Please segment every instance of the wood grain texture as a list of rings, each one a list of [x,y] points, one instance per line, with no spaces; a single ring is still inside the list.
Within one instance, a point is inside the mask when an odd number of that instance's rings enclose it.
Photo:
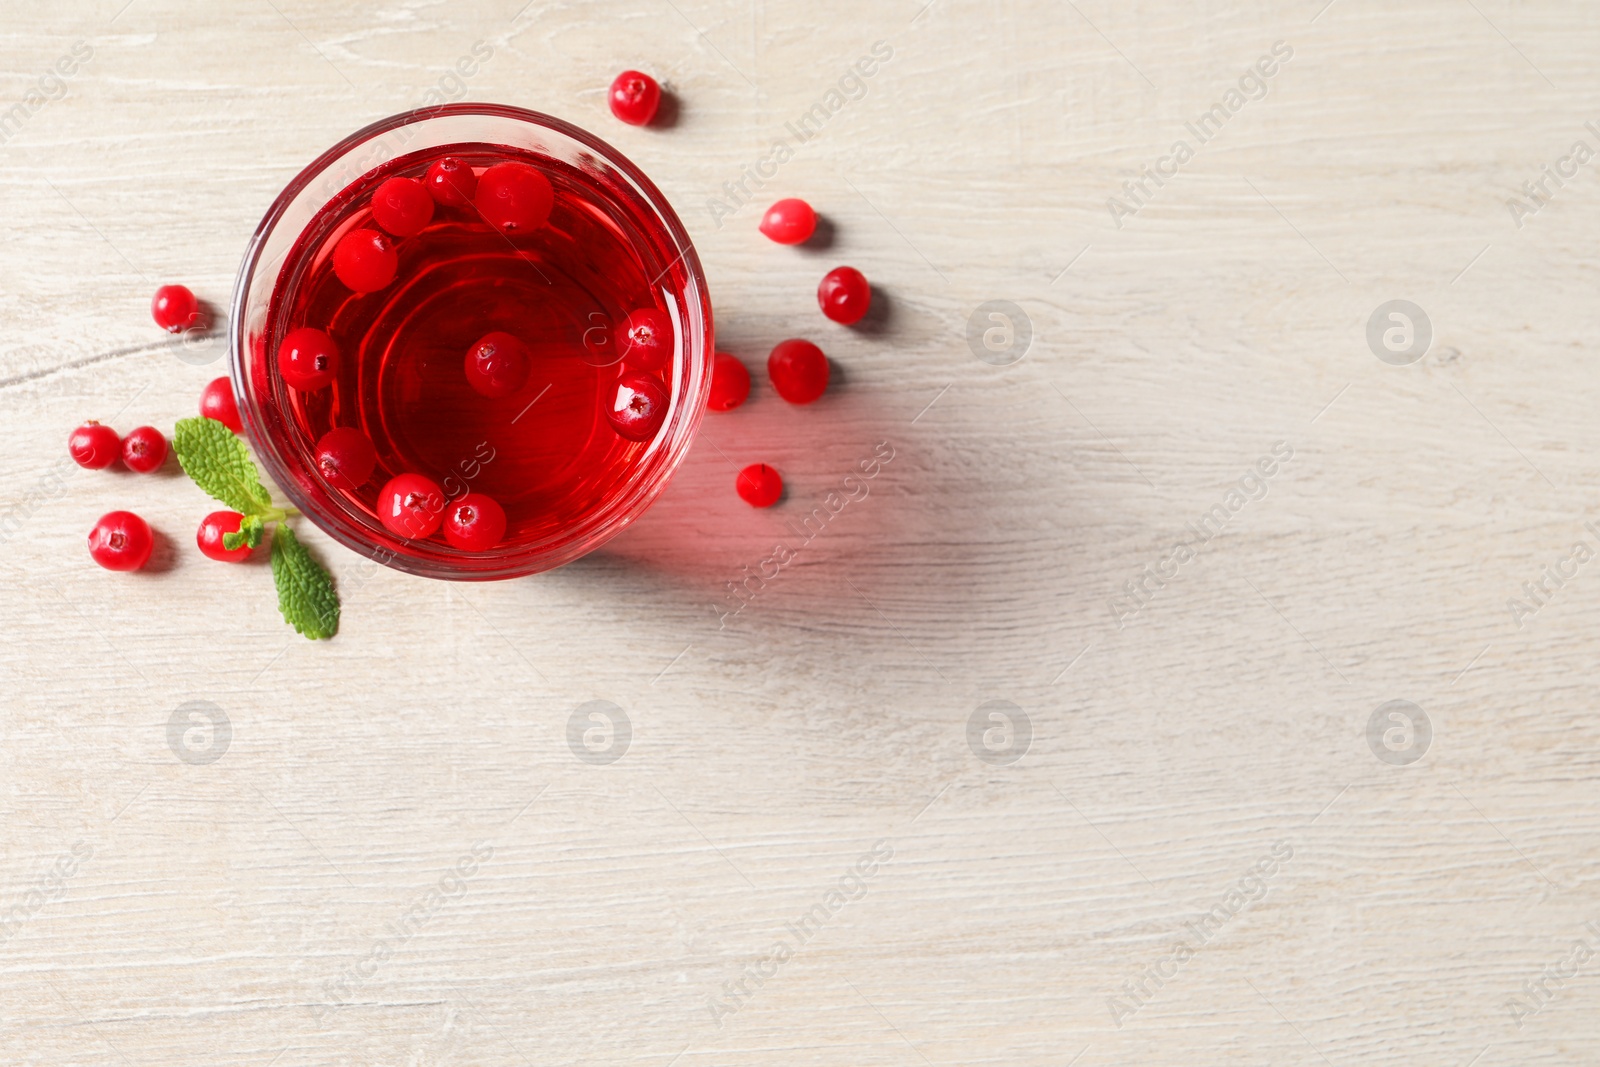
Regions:
[[[1094,0],[549,3],[77,0],[9,6],[0,28],[0,117],[80,40],[93,56],[0,143],[0,623],[0,1062],[33,1065],[635,1065],[1588,1064],[1600,1057],[1600,958],[1574,957],[1574,941],[1599,949],[1596,643],[1600,562],[1589,562],[1520,621],[1506,605],[1581,541],[1600,548],[1600,451],[1595,160],[1517,223],[1506,205],[1582,140],[1600,150],[1599,20],[1582,0],[1123,4]],[[191,548],[206,502],[182,475],[143,478],[62,467],[66,432],[86,416],[171,427],[224,365],[222,349],[166,344],[147,320],[154,285],[180,279],[220,306],[253,226],[287,178],[331,142],[438,90],[533,107],[595,129],[640,163],[678,207],[706,264],[720,344],[757,367],[777,339],[811,335],[834,357],[840,385],[811,410],[785,407],[763,384],[739,412],[713,418],[670,490],[638,525],[586,560],[532,580],[461,588],[376,569],[302,526],[342,585],[344,628],[326,645],[299,640],[279,620],[265,566],[217,567]],[[721,220],[707,206],[880,40],[894,55],[740,210]],[[726,592],[883,441],[895,457],[742,611],[728,618]],[[1112,603],[1281,442],[1293,456],[1122,626]],[[136,506],[165,537],[152,573],[113,576],[90,565],[81,540],[99,513]],[[604,112],[604,86],[630,65],[659,73],[681,104],[672,129],[624,129]],[[1414,366],[1380,363],[1365,339],[1373,309],[1401,297],[1426,309],[1434,342]],[[875,281],[882,310],[858,332],[822,321],[811,298],[821,272],[848,261]],[[968,317],[991,299],[1020,305],[1034,334],[1024,359],[992,367],[967,345]],[[1419,704],[1434,730],[1424,758],[1393,767],[1368,747],[1368,717],[1391,699]],[[588,764],[568,747],[568,717],[591,699],[625,708],[633,738],[616,763]],[[764,202],[805,195],[833,225],[826,250],[782,250],[754,230]],[[968,720],[991,700],[1017,704],[1033,733],[1020,761],[987,763],[968,745]],[[233,733],[215,763],[180,761],[167,722],[190,700],[221,707]],[[1281,40],[1294,53],[1204,145],[1185,131]],[[1106,203],[1182,138],[1195,154],[1118,227]],[[757,513],[732,494],[733,468],[757,460],[784,471],[789,500]],[[1172,947],[1241,884],[1252,897],[1179,966]],[[826,918],[781,966],[770,953],[819,904]],[[459,86],[449,71],[480,40],[494,55]],[[828,897],[877,841],[884,860]]]

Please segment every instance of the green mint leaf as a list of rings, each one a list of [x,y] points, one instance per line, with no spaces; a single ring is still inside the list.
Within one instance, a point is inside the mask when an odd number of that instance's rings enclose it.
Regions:
[[[223,547],[231,551],[245,545],[253,549],[260,543],[264,530],[264,521],[259,515],[245,515],[242,520],[238,531],[224,534],[222,540]]]
[[[279,606],[284,620],[309,639],[331,638],[338,630],[340,606],[331,575],[313,559],[287,524],[279,523],[274,529],[271,548],[271,565],[279,596]]]
[[[201,489],[234,510],[249,515],[267,511],[271,505],[270,496],[261,483],[259,472],[244,442],[219,421],[201,416],[177,421],[172,444],[182,468]]]

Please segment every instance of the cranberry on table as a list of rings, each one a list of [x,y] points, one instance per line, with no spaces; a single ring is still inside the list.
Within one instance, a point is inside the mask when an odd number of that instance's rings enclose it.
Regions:
[[[532,355],[528,346],[515,336],[500,330],[485,335],[468,350],[465,359],[465,373],[469,384],[479,394],[492,399],[508,396],[520,389],[526,382],[531,369]]]
[[[367,434],[353,427],[336,427],[319,437],[314,453],[314,460],[318,471],[329,483],[342,490],[353,492],[366,482],[371,476],[376,464],[376,447]]]
[[[742,362],[728,353],[717,352],[714,357],[711,385],[707,402],[708,409],[715,411],[729,411],[741,405],[749,394],[751,383],[749,372]]]
[[[764,464],[753,464],[741,469],[736,480],[736,488],[740,497],[753,507],[764,508],[769,507],[776,503],[782,495],[783,483],[780,475],[775,469]]]
[[[230,380],[226,377],[220,377],[210,382],[203,390],[200,398],[199,409],[201,416],[215,419],[221,422],[235,433],[241,433],[243,428]]]
[[[620,334],[620,345],[623,361],[639,369],[657,371],[667,366],[673,353],[674,339],[671,319],[665,311],[655,307],[639,308],[630,313],[624,322]]]
[[[148,560],[154,544],[154,537],[148,524],[136,514],[126,511],[113,511],[102,516],[88,535],[89,552],[94,561],[106,569],[116,571],[132,571],[140,569]]]
[[[479,178],[474,200],[477,210],[490,225],[507,232],[523,232],[536,229],[547,222],[554,200],[553,188],[545,175],[530,165],[513,160],[489,167]]]
[[[666,416],[669,400],[667,390],[659,380],[650,375],[631,375],[618,382],[611,406],[605,414],[617,434],[627,440],[641,442],[650,440],[660,428]]]
[[[374,220],[387,232],[397,237],[412,236],[424,229],[432,219],[435,207],[434,198],[420,180],[404,177],[394,177],[383,182],[373,194],[371,209]]]
[[[775,389],[782,398],[793,404],[808,404],[819,398],[826,391],[830,371],[828,361],[821,349],[811,342],[801,339],[790,339],[779,343],[769,355],[768,366],[769,376]]]
[[[223,535],[238,532],[243,519],[241,513],[229,510],[220,510],[208,514],[198,527],[196,540],[200,551],[210,559],[225,562],[242,562],[253,552],[249,544],[242,544],[237,548],[229,550],[223,544]]]
[[[654,117],[661,101],[661,89],[656,80],[650,76],[639,71],[627,70],[618,75],[611,84],[608,95],[610,108],[614,116],[625,123],[638,126],[647,125]]]
[[[341,237],[334,250],[333,259],[334,271],[341,282],[356,293],[368,293],[383,289],[394,279],[398,266],[398,257],[390,238],[380,231],[368,228],[359,228],[350,231]]]
[[[141,426],[130,432],[122,441],[122,457],[125,465],[131,470],[141,473],[149,473],[160,469],[165,462],[169,449],[167,439],[160,430],[149,426]]]
[[[867,313],[871,300],[871,289],[865,277],[856,269],[842,265],[825,275],[818,287],[818,300],[822,310],[828,318],[845,325],[855,324]]]
[[[157,325],[168,332],[179,333],[198,323],[199,313],[198,301],[190,289],[181,285],[165,285],[157,288],[152,301],[152,316]]]
[[[801,199],[787,198],[776,202],[766,211],[759,226],[760,232],[775,242],[786,245],[800,244],[809,239],[815,231],[818,216],[808,203]]]
[[[383,486],[378,495],[377,510],[380,520],[387,529],[398,536],[408,538],[427,538],[438,530],[443,520],[446,505],[445,496],[437,483],[422,475],[408,473],[394,476]]]
[[[286,384],[299,391],[311,391],[326,387],[335,380],[339,366],[339,350],[332,338],[324,331],[310,327],[302,327],[291,331],[284,339],[278,350],[278,367]]]
[[[451,546],[467,551],[485,551],[502,541],[507,525],[504,509],[492,498],[480,492],[470,492],[447,505],[444,526],[444,537]]]
[[[446,157],[433,163],[428,170],[424,182],[429,193],[439,205],[449,207],[463,207],[472,202],[477,188],[478,178],[470,165],[456,157]]]
[[[113,429],[94,420],[90,420],[72,431],[68,440],[69,454],[80,467],[93,470],[103,469],[113,464],[121,453],[121,439]]]

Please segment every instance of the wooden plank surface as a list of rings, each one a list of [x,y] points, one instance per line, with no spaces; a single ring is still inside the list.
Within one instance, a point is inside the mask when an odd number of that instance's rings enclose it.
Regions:
[[[1600,150],[1600,18],[1581,0],[1124,4],[1090,0],[559,3],[66,0],[8,6],[0,27],[0,521],[0,1062],[37,1065],[994,1064],[1587,1064],[1600,1057],[1600,928],[1595,625],[1600,605],[1600,450],[1595,178]],[[207,504],[184,477],[84,472],[63,463],[66,432],[87,416],[171,427],[225,364],[222,346],[168,344],[147,319],[154,286],[176,280],[223,304],[251,228],[290,175],[346,132],[435,95],[527,105],[593,128],[639,162],[678,207],[707,266],[721,346],[758,368],[777,339],[810,335],[832,355],[841,380],[813,409],[788,408],[763,384],[739,412],[715,416],[667,494],[637,526],[588,559],[535,579],[463,588],[376,569],[306,528],[342,586],[343,632],[326,645],[295,639],[279,619],[264,566],[216,567],[189,540]],[[874,450],[892,459],[737,615],[725,597]],[[137,507],[165,537],[154,573],[113,576],[85,558],[84,532],[110,508]],[[629,65],[658,73],[682,104],[672,129],[625,129],[604,113],[608,79]],[[873,279],[886,312],[865,332],[826,323],[811,297],[821,272],[846,261]],[[787,194],[811,199],[835,233],[825,250],[778,249],[754,230],[764,203]],[[613,763],[580,759],[567,738],[574,711],[599,699],[625,709],[629,742]],[[1368,319],[1394,299],[1420,307],[1433,336],[1415,363],[1369,345]],[[784,470],[789,501],[756,513],[732,494],[733,467],[758,460]],[[1031,343],[979,359],[990,300],[1019,307]],[[726,192],[787,136],[793,155],[740,206]],[[788,129],[833,89],[843,101],[808,141]],[[877,45],[891,54],[868,79],[840,81]],[[189,724],[194,701],[226,718],[226,733]],[[492,53],[468,78],[452,71],[479,43]]]

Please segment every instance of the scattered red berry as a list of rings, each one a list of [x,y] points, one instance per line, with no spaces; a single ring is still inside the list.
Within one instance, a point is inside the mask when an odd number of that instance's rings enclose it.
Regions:
[[[396,237],[412,236],[424,229],[432,219],[435,206],[434,199],[422,182],[414,178],[394,177],[383,182],[374,193],[372,201],[372,215],[377,224]]]
[[[74,461],[82,468],[94,470],[103,469],[115,462],[121,452],[121,441],[115,430],[91,419],[71,432],[68,443],[69,453]]]
[[[485,551],[499,543],[508,524],[504,510],[494,499],[480,492],[470,492],[447,505],[444,526],[444,535],[447,542],[458,549],[477,552]]]
[[[449,207],[463,207],[472,202],[477,188],[478,178],[470,165],[456,157],[446,157],[435,162],[428,170],[425,179],[426,188],[439,205]]]
[[[353,492],[370,479],[376,464],[376,449],[371,439],[361,430],[351,427],[337,427],[330,430],[319,439],[315,448],[314,459],[318,470],[329,483],[347,492]]]
[[[152,551],[154,539],[149,525],[136,514],[126,511],[113,511],[102,516],[88,536],[88,546],[91,557],[104,568],[115,571],[134,571],[145,565]]]
[[[653,376],[640,374],[627,377],[618,382],[613,404],[605,414],[618,435],[629,441],[649,441],[663,424],[668,408],[668,394],[661,382]]]
[[[782,495],[783,483],[780,475],[776,470],[764,464],[752,464],[739,471],[736,481],[736,488],[740,497],[753,507],[764,508],[769,507],[776,503]]]
[[[779,343],[771,352],[768,362],[769,376],[775,389],[782,398],[793,404],[808,404],[820,397],[827,388],[830,369],[826,356],[814,343],[800,339],[790,339]]]
[[[654,307],[639,308],[630,313],[624,322],[619,337],[623,361],[642,370],[658,371],[667,366],[673,353],[674,338],[671,320],[665,311]]]
[[[339,367],[339,350],[332,338],[324,331],[309,327],[303,327],[290,331],[278,348],[278,366],[285,383],[298,391],[312,391],[326,387],[335,380]]]
[[[775,202],[766,212],[759,226],[760,232],[775,242],[786,245],[800,244],[809,239],[815,231],[817,220],[816,213],[807,202],[793,197]]]
[[[389,236],[375,229],[359,228],[347,232],[337,243],[333,256],[334,271],[341,282],[356,293],[367,293],[381,290],[393,280],[398,266],[398,257]]]
[[[858,270],[842,265],[824,276],[818,288],[818,300],[824,314],[834,321],[847,325],[854,324],[866,314],[870,305],[871,291],[868,282]]]
[[[729,354],[718,352],[714,357],[712,379],[707,406],[712,411],[729,411],[741,405],[747,398],[751,383],[749,372],[742,362]]]
[[[509,161],[490,166],[479,178],[474,201],[479,212],[490,225],[509,232],[518,232],[536,229],[547,222],[554,200],[553,188],[546,176],[530,165],[521,162]]]
[[[409,538],[426,538],[438,530],[444,517],[445,497],[439,486],[429,478],[416,474],[401,474],[390,479],[379,492],[377,504],[378,516],[385,527],[398,536]]]
[[[630,125],[641,126],[647,125],[655,116],[661,99],[661,89],[655,79],[639,71],[627,70],[618,75],[611,85],[609,92],[610,109],[616,118]]]
[[[197,323],[199,312],[198,302],[191,290],[181,285],[164,285],[157,289],[152,301],[152,315],[157,325],[168,332],[179,333]]]
[[[150,473],[162,468],[168,453],[168,441],[159,429],[144,425],[132,431],[122,440],[122,456],[124,463],[129,469],[139,473]]]
[[[203,390],[200,398],[199,411],[202,416],[218,420],[235,433],[241,433],[243,428],[230,380],[226,377],[220,377],[210,382]]]
[[[485,397],[500,398],[510,395],[520,389],[526,382],[531,369],[532,352],[520,339],[508,333],[497,331],[485,335],[468,350],[465,359],[466,378],[474,390]]]
[[[223,547],[224,534],[236,533],[240,528],[243,518],[240,513],[229,510],[220,510],[208,514],[202,521],[197,531],[197,543],[202,554],[214,560],[225,562],[243,562],[253,550],[245,543],[232,550]]]

